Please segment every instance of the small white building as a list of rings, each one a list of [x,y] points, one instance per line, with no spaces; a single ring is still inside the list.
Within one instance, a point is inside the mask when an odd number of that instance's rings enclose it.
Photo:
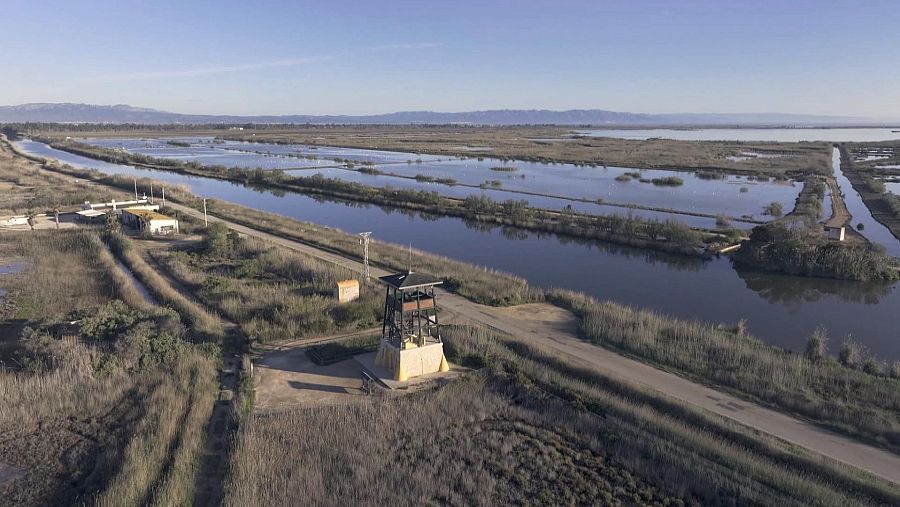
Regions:
[[[121,219],[122,223],[128,226],[140,230],[148,229],[151,234],[160,235],[174,234],[179,232],[179,225],[176,219],[163,215],[153,210],[128,208],[121,211]]]
[[[336,285],[336,295],[340,303],[347,303],[359,299],[360,293],[360,287],[359,282],[355,279],[339,280]]]
[[[844,241],[845,239],[845,230],[846,230],[844,226],[833,226],[825,225],[824,229],[826,236],[829,240]]]

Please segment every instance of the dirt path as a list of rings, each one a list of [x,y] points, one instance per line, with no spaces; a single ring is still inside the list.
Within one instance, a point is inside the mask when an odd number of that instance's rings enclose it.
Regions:
[[[826,183],[831,190],[830,194],[832,203],[832,216],[825,223],[825,225],[835,227],[848,226],[852,218],[841,195],[841,191],[834,177],[830,176],[826,178]]]
[[[238,325],[220,316],[225,332],[220,344],[222,364],[219,374],[219,394],[215,402],[207,427],[207,436],[195,487],[193,506],[209,506],[220,505],[223,495],[224,480],[227,469],[229,446],[233,433],[236,428],[234,400],[238,389],[239,356],[243,351],[246,340]],[[174,288],[188,299],[191,303],[200,307],[205,307],[193,294],[191,290],[170,274],[153,254],[153,250],[165,249],[172,246],[172,242],[134,241],[135,246],[142,251],[142,258]]]
[[[861,469],[900,485],[900,456],[803,421],[785,414],[716,390],[586,342],[579,337],[577,318],[566,310],[547,304],[536,304],[505,308],[491,307],[477,304],[451,293],[439,291],[440,305],[447,311],[451,321],[476,323],[494,328],[526,342],[554,349],[576,363],[614,377],[645,386],[675,399],[729,418],[745,425],[844,463]],[[361,272],[361,263],[333,253],[322,251],[312,246],[293,241],[211,216],[209,220],[223,222],[239,233],[251,236]],[[170,204],[178,211],[202,218],[202,213],[185,206]],[[373,267],[372,276],[383,276],[389,272]]]

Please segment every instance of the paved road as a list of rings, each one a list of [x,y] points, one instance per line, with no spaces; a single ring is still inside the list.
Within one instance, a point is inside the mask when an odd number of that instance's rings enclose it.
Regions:
[[[464,322],[469,321],[498,329],[517,339],[550,348],[564,355],[574,363],[614,377],[648,387],[673,398],[729,418],[750,427],[871,473],[896,484],[900,484],[900,455],[880,449],[776,411],[716,390],[591,344],[579,338],[577,318],[566,310],[547,304],[533,304],[507,308],[499,308],[481,305],[446,291],[439,291],[438,297],[442,308],[448,311],[451,321]],[[358,271],[362,269],[361,263],[317,248],[213,217],[209,221],[225,222],[233,230]],[[186,206],[169,204],[180,212],[202,218],[202,213]],[[377,268],[371,268],[372,276],[382,276],[390,273]]]

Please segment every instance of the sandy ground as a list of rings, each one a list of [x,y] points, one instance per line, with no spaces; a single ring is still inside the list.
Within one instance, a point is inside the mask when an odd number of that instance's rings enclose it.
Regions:
[[[305,354],[306,347],[296,347],[283,350],[278,350],[265,354],[254,362],[255,407],[258,412],[266,412],[312,405],[333,405],[354,402],[362,393],[362,366],[352,358],[325,367],[317,365]]]
[[[51,214],[50,216],[37,216],[34,221],[34,230],[56,229],[57,225],[54,218]],[[85,226],[76,222],[73,215],[69,214],[61,214],[60,217],[59,229],[72,229]],[[30,227],[26,224],[10,226],[6,225],[0,225],[0,230],[30,231]],[[0,224],[4,224],[11,216],[0,216]]]

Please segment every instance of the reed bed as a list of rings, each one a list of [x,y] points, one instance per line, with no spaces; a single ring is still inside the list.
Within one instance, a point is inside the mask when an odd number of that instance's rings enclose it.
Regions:
[[[141,400],[144,412],[124,451],[121,466],[106,488],[92,500],[97,506],[128,505],[190,505],[193,499],[200,458],[206,437],[205,427],[212,411],[216,390],[214,360],[195,351],[190,351],[177,362],[172,371],[154,375],[153,386]]]
[[[197,333],[213,337],[222,337],[225,332],[221,319],[200,305],[192,301],[173,287],[166,279],[150,266],[133,245],[131,240],[120,234],[111,234],[107,236],[109,244],[113,251],[119,258],[134,274],[158,299],[170,305],[189,322]]]
[[[805,357],[775,348],[748,336],[707,323],[669,318],[651,311],[634,309],[611,302],[599,302],[587,296],[567,291],[554,291],[550,297],[552,301],[571,310],[581,318],[581,330],[586,338],[597,344],[633,355],[643,360],[680,371],[702,381],[715,383],[782,410],[800,414],[816,422],[897,450],[900,446],[900,380],[845,367],[833,361],[812,362]]]
[[[896,491],[877,480],[836,463],[799,451],[773,438],[751,433],[734,422],[681,406],[638,387],[577,368],[547,350],[525,346],[512,338],[479,328],[455,327],[445,330],[445,347],[452,359],[481,369],[448,385],[404,396],[368,397],[352,405],[313,408],[248,417],[238,435],[226,485],[225,505],[286,505],[301,496],[308,505],[332,505],[335,499],[356,505],[408,505],[589,504],[726,505],[742,504],[817,505],[875,505],[900,501]]]
[[[383,294],[373,281],[367,281],[351,270],[251,238],[241,238],[231,235],[231,245],[216,251],[208,251],[204,248],[156,253],[161,263],[171,275],[187,286],[206,304],[240,325],[243,332],[253,340],[264,343],[297,339],[309,336],[333,333],[342,330],[366,329],[377,324],[381,316]],[[334,295],[337,281],[352,278],[360,280],[360,299],[350,303],[339,304]],[[211,228],[208,234],[226,234],[227,229]],[[203,243],[210,244],[209,237]]]

